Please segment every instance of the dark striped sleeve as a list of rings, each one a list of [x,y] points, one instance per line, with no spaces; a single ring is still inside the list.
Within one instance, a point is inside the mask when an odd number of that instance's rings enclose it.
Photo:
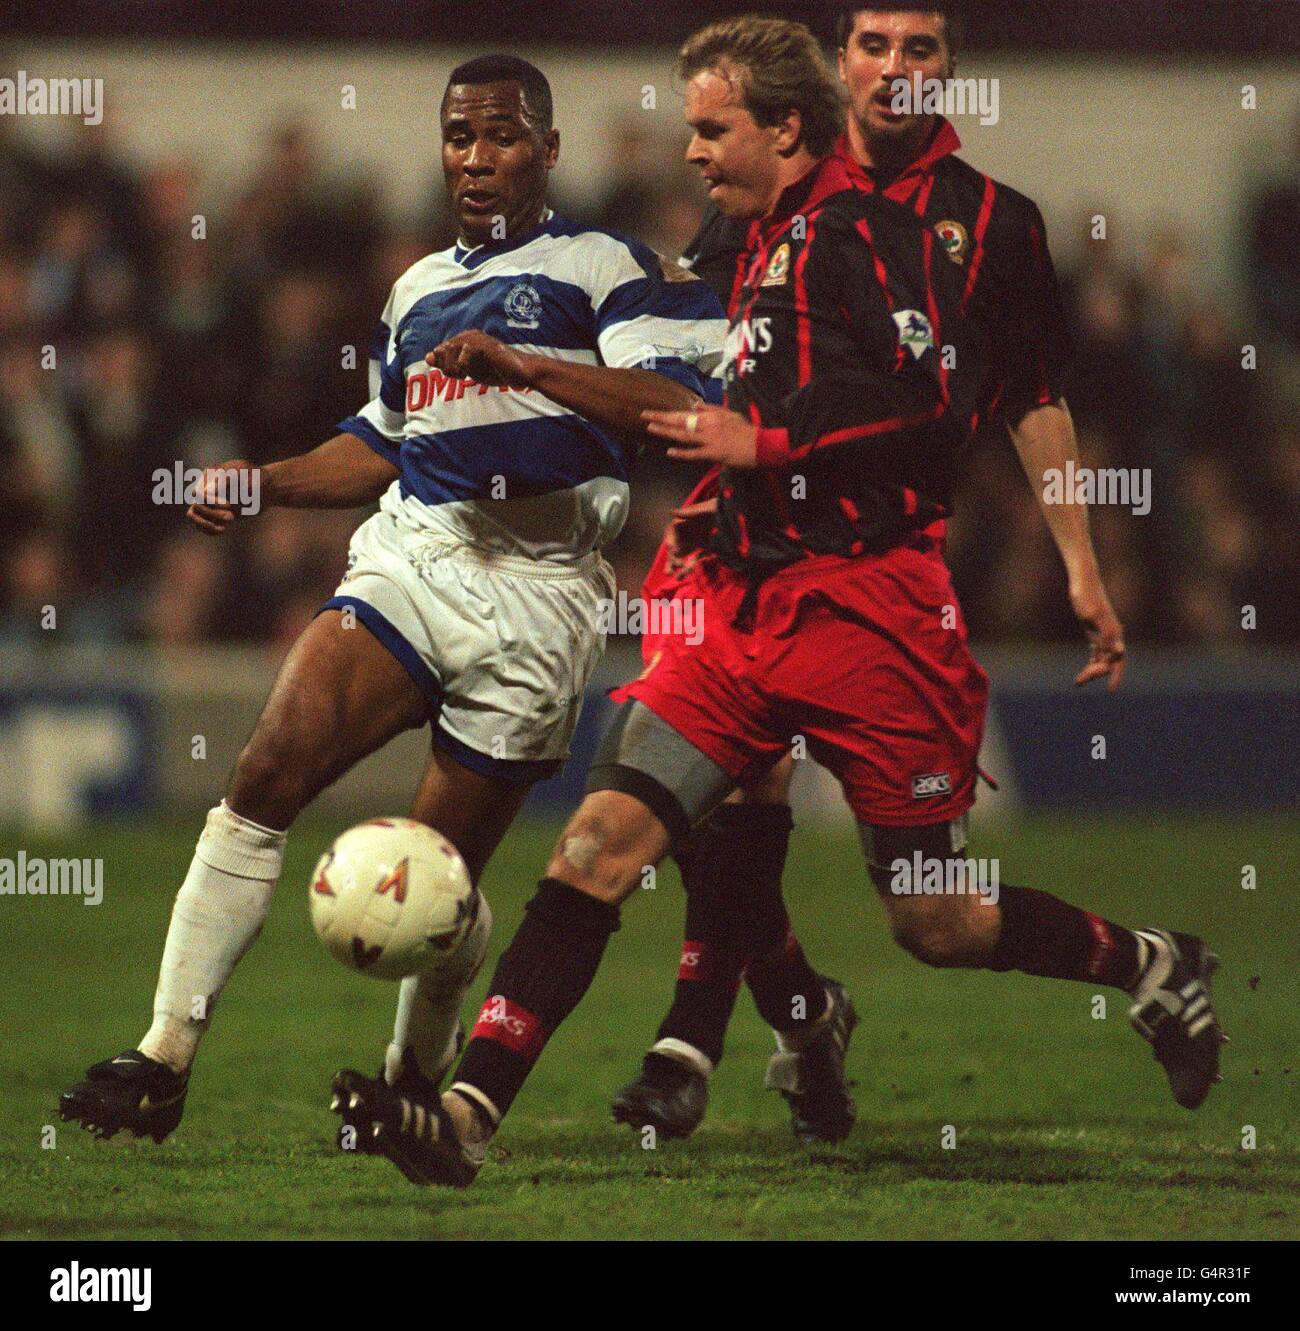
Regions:
[[[730,311],[732,300],[738,289],[748,228],[727,218],[711,203],[697,233],[683,255],[686,265],[712,289],[725,311]]]
[[[991,283],[986,306],[996,325],[994,344],[1000,348],[998,375],[1001,391],[999,411],[1013,426],[1031,409],[1054,402],[1064,396],[1071,355],[1067,319],[1041,213],[1033,201],[1000,186],[984,246],[982,281]]]

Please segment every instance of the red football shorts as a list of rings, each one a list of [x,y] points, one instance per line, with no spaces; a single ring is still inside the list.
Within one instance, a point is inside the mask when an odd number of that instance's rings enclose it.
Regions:
[[[665,634],[646,642],[647,669],[640,679],[612,694],[618,701],[640,701],[742,785],[758,777],[802,737],[808,754],[836,775],[858,821],[888,826],[915,826],[954,820],[972,807],[988,696],[987,677],[969,651],[966,628],[941,551],[942,523],[911,545],[868,557],[819,556],[784,569],[761,583],[751,615],[737,627],[748,583],[712,556],[700,558],[680,579],[655,578],[646,593],[698,598],[703,630],[700,642]]]

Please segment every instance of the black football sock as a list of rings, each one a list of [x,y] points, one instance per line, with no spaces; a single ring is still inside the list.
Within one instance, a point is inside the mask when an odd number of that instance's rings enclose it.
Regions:
[[[745,971],[745,980],[762,1020],[781,1036],[793,1036],[810,1027],[826,1013],[826,983],[809,964],[791,925],[781,892],[781,874],[785,867],[785,851],[794,822],[788,809],[781,805],[786,821],[780,861],[756,860],[752,888],[744,906],[749,918],[750,962]],[[755,809],[773,809],[773,805],[759,805]],[[746,853],[737,847],[737,856]]]
[[[673,1004],[658,1032],[659,1044],[677,1040],[695,1048],[716,1067],[722,1056],[726,1029],[730,1021],[747,960],[756,942],[752,927],[757,899],[775,892],[777,901],[792,825],[788,806],[763,804],[723,804],[693,831],[689,845],[678,856],[687,897],[686,930]]]
[[[787,806],[748,806],[772,816],[771,847],[775,851],[778,825],[781,829],[778,854],[755,855],[750,873],[750,890],[743,907],[747,920],[750,957],[745,976],[760,1015],[777,1033],[794,1034],[814,1024],[826,1011],[827,997],[823,978],[811,968],[792,929],[783,898],[782,877],[793,819]],[[737,857],[754,853],[737,846]],[[779,808],[781,822],[774,817]]]
[[[825,1014],[829,1002],[824,979],[809,964],[781,902],[780,923],[772,925],[767,949],[752,958],[746,972],[746,979],[760,1015],[778,1034],[795,1035],[810,1028]]]
[[[495,1123],[506,1113],[553,1032],[575,1008],[593,981],[610,936],[619,926],[619,908],[600,901],[559,880],[543,878],[512,941],[497,964],[489,996],[482,1009],[452,1085]]]
[[[989,968],[998,971],[1018,970],[1036,976],[1084,981],[1128,989],[1135,982],[1143,949],[1136,933],[1038,890],[1002,884],[999,897],[1000,933]]]

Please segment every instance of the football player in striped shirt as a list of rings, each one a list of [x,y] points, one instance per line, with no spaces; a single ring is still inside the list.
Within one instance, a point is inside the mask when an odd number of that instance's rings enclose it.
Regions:
[[[381,507],[354,535],[343,583],[291,650],[217,808],[211,811],[173,908],[149,1029],[133,1049],[96,1065],[61,1097],[61,1114],[106,1137],[122,1129],[161,1140],[180,1122],[195,1054],[223,987],[262,927],[281,870],[287,829],[319,792],[403,730],[432,726],[432,749],[410,813],[454,842],[476,880],[535,782],[553,775],[566,758],[588,679],[605,643],[599,604],[614,594],[612,572],[600,553],[625,524],[633,459],[647,438],[642,412],[698,406],[727,333],[721,305],[707,285],[634,240],[565,220],[547,208],[548,178],[561,150],[549,85],[539,69],[511,55],[473,59],[452,73],[441,112],[444,173],[460,232],[456,246],[417,262],[393,287],[372,347],[372,399],[313,452],[257,469],[261,504],[310,509]],[[474,934],[449,969],[403,983],[395,1030],[374,1095],[428,1097],[458,1049],[460,1001],[485,951],[491,914],[481,905]],[[214,491],[218,479],[249,464],[233,461],[208,476],[214,488],[188,515],[203,531],[218,537],[237,515]]]
[[[1073,426],[1064,395],[1070,348],[1065,316],[1040,211],[1031,199],[962,160],[957,130],[943,115],[895,110],[895,82],[953,78],[964,34],[963,6],[950,0],[897,0],[886,4],[842,3],[838,26],[838,69],[849,100],[847,126],[834,149],[855,187],[902,203],[934,231],[942,254],[963,280],[962,310],[984,331],[996,357],[996,390],[986,415],[1009,432],[1067,571],[1071,606],[1090,644],[1090,655],[1075,684],[1102,679],[1118,688],[1124,672],[1123,630],[1110,604],[1091,539],[1087,505],[1043,503],[1043,473],[1079,462]],[[686,935],[672,1005],[637,1076],[614,1097],[614,1116],[638,1129],[649,1123],[665,1136],[688,1137],[705,1117],[709,1079],[722,1056],[725,1034],[743,978],[777,1038],[764,1083],[786,1096],[796,1136],[807,1143],[838,1140],[852,1128],[855,1110],[844,1076],[843,1048],[857,1018],[842,986],[815,971],[804,956],[783,904],[781,881],[793,824],[788,803],[793,763],[788,757],[696,828],[681,863],[687,894]],[[1176,943],[1157,930],[1135,942],[1127,930],[1094,942],[1080,914],[1063,913],[1050,922],[1059,939],[1051,959],[1038,962],[1052,973],[1080,979],[1118,974],[1130,983],[1139,1031],[1158,977],[1188,973],[1194,962],[1178,957]],[[749,256],[749,226],[712,207],[688,253],[693,267],[727,302],[739,294]],[[661,550],[643,595],[672,597],[696,537],[706,539],[716,498],[716,473],[691,496],[672,548]],[[741,903],[749,928],[738,937],[728,903]],[[1150,962],[1136,975],[1135,946]],[[917,800],[934,801],[934,789],[918,787]],[[1022,919],[1014,893],[1008,911]],[[646,643],[647,666],[658,644]]]

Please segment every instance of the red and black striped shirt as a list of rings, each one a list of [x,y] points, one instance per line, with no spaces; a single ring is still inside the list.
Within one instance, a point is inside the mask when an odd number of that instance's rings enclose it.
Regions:
[[[815,554],[857,555],[890,549],[946,515],[972,424],[988,394],[987,356],[979,332],[962,310],[965,284],[960,268],[945,257],[938,236],[904,204],[855,186],[842,159],[829,156],[783,195],[773,214],[750,227],[743,272],[733,298],[725,368],[727,404],[758,427],[758,468],[725,470],[721,477],[718,524],[710,546],[729,562],[761,572]]]
[[[994,388],[989,408],[1013,425],[1030,409],[1062,398],[1071,355],[1066,316],[1040,210],[1028,197],[984,174],[955,155],[962,145],[951,123],[940,117],[926,149],[914,162],[892,176],[863,167],[855,159],[845,135],[835,149],[853,185],[905,205],[937,233],[944,253],[964,276],[963,309],[981,329],[992,358]],[[731,221],[711,207],[685,256],[692,269],[712,286],[729,310],[744,274],[750,227]]]

